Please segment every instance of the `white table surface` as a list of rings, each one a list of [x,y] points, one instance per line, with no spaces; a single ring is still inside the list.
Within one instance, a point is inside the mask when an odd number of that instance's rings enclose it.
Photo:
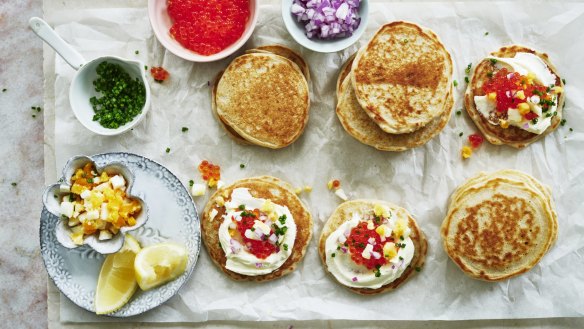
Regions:
[[[0,177],[0,195],[3,201],[0,205],[0,220],[3,226],[0,232],[0,242],[4,247],[0,251],[0,327],[7,328],[80,328],[99,327],[99,324],[64,324],[59,321],[58,304],[59,296],[53,287],[47,290],[47,275],[40,256],[38,233],[38,219],[41,208],[41,194],[44,187],[44,156],[51,158],[52,150],[45,145],[43,92],[43,45],[28,28],[28,19],[33,16],[42,16],[42,0],[0,0],[0,31],[2,35],[0,50],[0,165],[3,173]],[[501,328],[510,327],[533,328],[584,328],[584,318],[555,318],[551,319],[463,321],[395,322],[315,321],[295,323],[220,322],[202,323],[186,326],[177,324],[169,327],[248,328],[354,328],[358,327],[375,328],[380,327],[415,328]],[[57,2],[65,8],[72,3],[66,0]],[[43,109],[40,114],[32,110],[32,106],[39,106]],[[137,324],[129,327],[151,327],[147,324]],[[48,300],[53,301],[47,311]]]

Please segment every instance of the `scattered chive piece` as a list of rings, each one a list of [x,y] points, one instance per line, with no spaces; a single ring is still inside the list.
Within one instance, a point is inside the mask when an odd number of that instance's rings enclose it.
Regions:
[[[93,178],[88,178],[86,179],[87,183],[88,183],[92,184],[93,182]]]
[[[36,115],[34,114],[32,114],[32,118],[36,118]]]
[[[462,111],[461,110],[457,110],[459,111],[456,111],[456,115],[461,115]]]
[[[465,78],[465,81],[468,85],[469,81],[469,77],[467,75]]]
[[[139,52],[137,49],[135,52],[136,55],[140,53]]]
[[[532,121],[533,124],[537,124],[538,120],[538,118],[533,118]]]
[[[188,131],[190,129],[187,127],[182,127],[182,131],[183,133]]]
[[[415,271],[418,272],[422,271],[421,270],[421,268],[419,267],[415,267]]]
[[[403,257],[401,256],[399,256],[399,260],[403,260]]]
[[[193,180],[189,180],[189,185],[191,188],[194,184],[194,181]]]
[[[11,185],[13,186],[17,186],[17,183],[16,182],[12,182]]]
[[[562,119],[560,123],[561,126],[564,126],[566,123],[566,119]]]
[[[564,79],[562,79],[563,84],[565,85],[566,84],[566,80]],[[4,91],[7,89],[2,90]]]
[[[490,63],[494,65],[495,64],[497,63],[497,59],[492,58],[488,60],[490,61]]]
[[[148,66],[146,64],[144,67],[145,70],[148,70]]]
[[[459,137],[462,137],[463,136],[463,132],[460,132],[459,135]]]
[[[240,210],[245,210],[245,205],[241,204],[243,205],[239,205],[238,208]]]
[[[453,86],[456,87],[458,86],[458,81],[456,80],[453,81]]]
[[[400,240],[402,240],[403,242],[404,238],[403,236],[402,236],[400,236]]]
[[[2,92],[6,92],[7,90],[8,89],[4,88],[3,87]]]
[[[245,168],[245,164],[241,163],[240,166],[240,168]]]
[[[255,231],[255,228],[253,227],[249,229],[253,232]]]
[[[165,151],[167,152],[165,153],[169,153],[170,152],[170,148],[168,146]]]
[[[465,73],[468,74],[470,73],[472,67],[472,63],[469,63],[465,70]]]
[[[569,131],[572,132],[573,130],[573,128],[569,128]]]
[[[332,257],[334,258],[336,256],[335,253],[332,253],[331,256]]]
[[[484,33],[484,36],[488,36],[489,34],[489,32],[488,31]]]
[[[287,244],[283,244],[283,248],[286,252],[288,249],[288,245]]]

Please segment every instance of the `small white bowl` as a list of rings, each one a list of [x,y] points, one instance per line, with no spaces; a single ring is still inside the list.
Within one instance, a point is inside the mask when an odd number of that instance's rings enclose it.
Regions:
[[[361,21],[358,27],[350,37],[323,40],[316,38],[309,39],[306,35],[304,25],[296,20],[298,19],[291,12],[291,7],[294,0],[282,0],[282,15],[286,28],[293,38],[301,45],[311,50],[322,53],[328,53],[340,51],[354,44],[362,35],[367,27],[369,11],[368,0],[361,0],[359,10]]]
[[[145,116],[150,108],[150,90],[143,63],[139,61],[125,59],[113,56],[104,56],[93,60],[83,65],[74,77],[70,87],[70,95],[69,95],[71,107],[76,117],[84,127],[99,135],[111,136],[121,134],[128,131],[139,123]],[[143,83],[146,93],[145,102],[141,112],[137,115],[129,122],[115,129],[105,128],[97,121],[92,120],[95,113],[89,99],[94,96],[100,97],[100,93],[96,92],[93,83],[97,78],[96,68],[101,62],[106,62],[120,65],[130,76],[133,79],[137,79]]]
[[[148,208],[145,202],[139,197],[132,195],[131,190],[134,183],[134,174],[123,164],[116,162],[112,162],[100,167],[96,166],[94,161],[90,157],[84,156],[76,156],[68,160],[63,170],[61,178],[58,183],[52,185],[46,188],[43,197],[43,202],[44,206],[49,212],[58,217],[61,218],[60,206],[60,202],[66,195],[70,194],[71,182],[71,178],[77,169],[82,168],[88,163],[92,163],[98,174],[98,175],[105,171],[110,175],[120,174],[126,179],[126,193],[128,197],[139,201],[141,205],[142,209],[136,219],[136,224],[132,226],[120,228],[119,232],[109,240],[100,240],[94,235],[87,237],[84,241],[84,245],[88,245],[100,254],[109,254],[117,252],[122,248],[125,238],[125,234],[142,226],[148,221]],[[55,231],[58,242],[66,248],[72,249],[82,246],[74,244],[70,236],[71,230],[65,221],[61,219],[59,225],[56,226]]]
[[[242,36],[234,43],[229,46],[218,53],[207,56],[196,53],[184,47],[170,35],[169,31],[172,25],[172,21],[167,12],[167,0],[148,0],[148,12],[152,28],[159,42],[168,50],[177,56],[189,61],[196,62],[210,62],[222,59],[230,55],[242,47],[251,36],[258,20],[259,12],[259,0],[250,0],[250,16]]]

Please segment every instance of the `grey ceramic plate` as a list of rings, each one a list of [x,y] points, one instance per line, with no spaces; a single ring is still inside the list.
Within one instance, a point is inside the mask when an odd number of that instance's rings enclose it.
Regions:
[[[126,317],[143,313],[163,303],[175,295],[190,276],[196,264],[200,249],[200,222],[194,203],[188,191],[175,175],[163,166],[147,158],[133,154],[120,152],[101,154],[90,156],[99,167],[111,162],[120,162],[128,167],[136,175],[132,193],[145,200],[149,207],[149,222],[131,233],[144,246],[166,241],[171,241],[184,244],[188,251],[188,263],[186,272],[175,280],[152,290],[144,292],[139,289],[125,306],[109,316]],[[41,214],[40,231],[41,254],[49,276],[62,293],[79,306],[91,312],[95,312],[94,297],[99,272],[105,257],[85,245],[75,249],[67,249],[56,240],[55,227],[61,219],[44,209]]]

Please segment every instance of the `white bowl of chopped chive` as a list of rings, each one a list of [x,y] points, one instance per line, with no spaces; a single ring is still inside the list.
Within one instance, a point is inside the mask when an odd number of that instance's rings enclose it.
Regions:
[[[78,120],[88,129],[97,134],[109,136],[121,134],[136,126],[144,117],[150,108],[150,90],[146,77],[143,63],[135,60],[129,60],[112,56],[104,56],[93,60],[80,67],[71,84],[70,91],[70,103],[73,111]]]

